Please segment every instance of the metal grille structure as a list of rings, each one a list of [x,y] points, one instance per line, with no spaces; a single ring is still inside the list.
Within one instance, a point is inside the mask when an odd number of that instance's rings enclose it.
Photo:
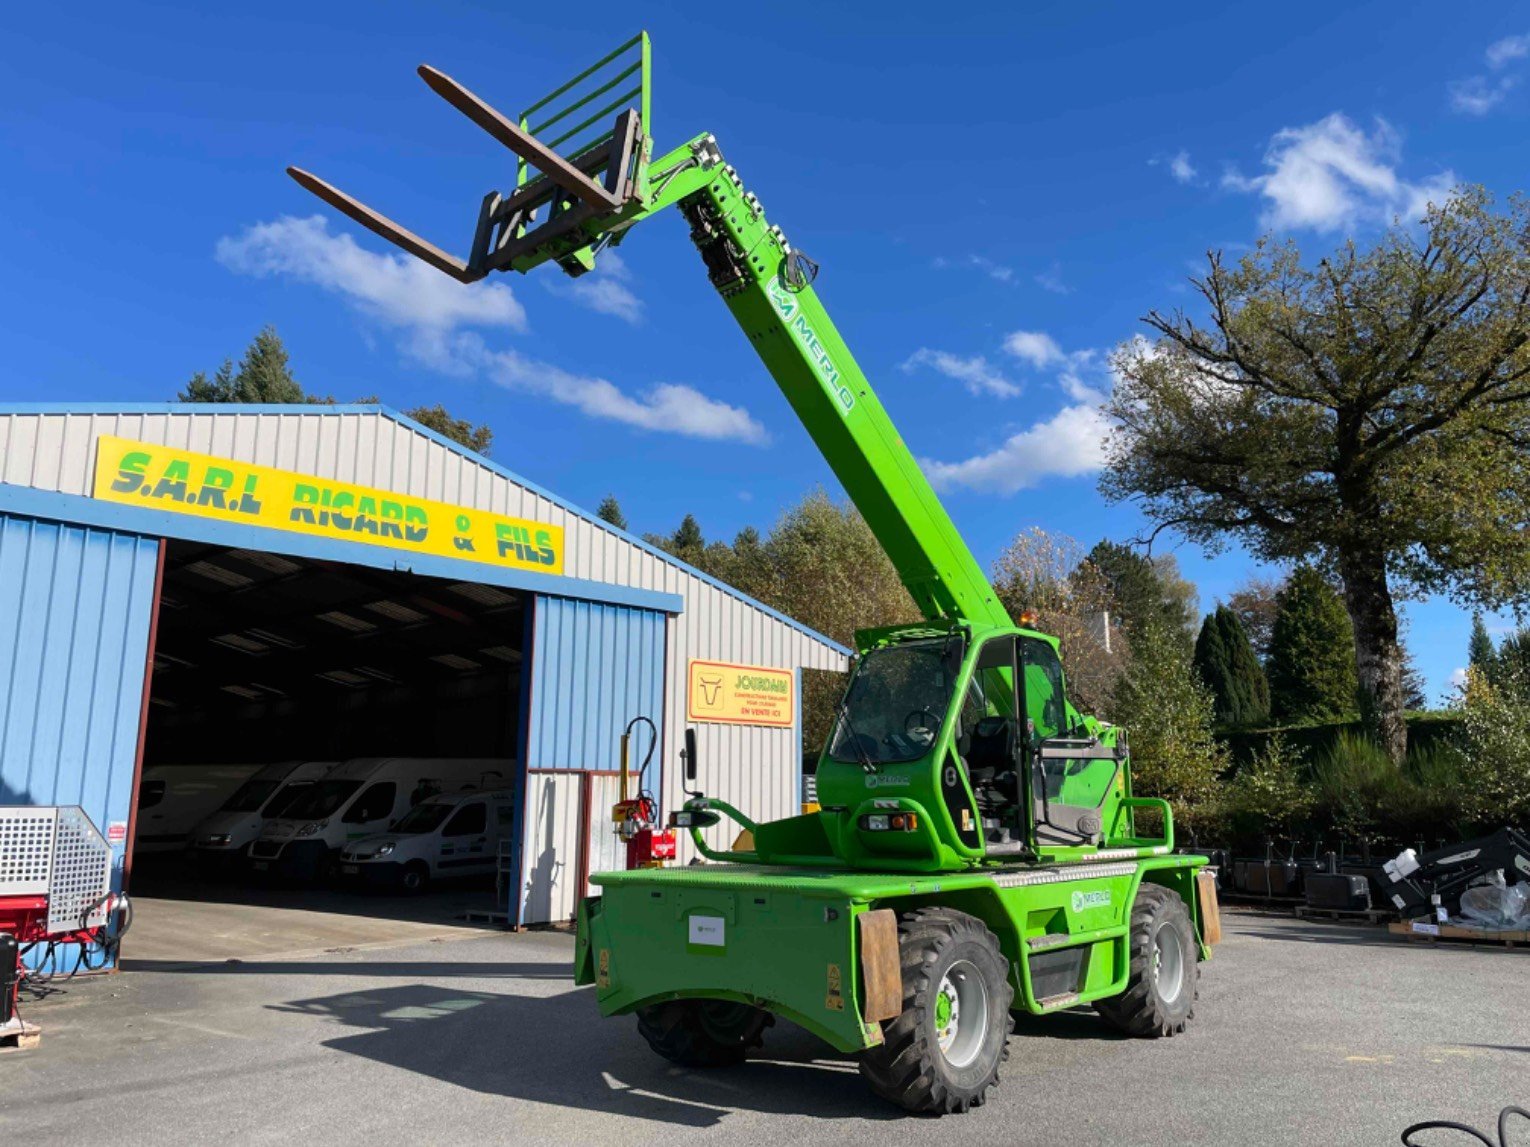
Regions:
[[[110,890],[111,848],[79,806],[0,806],[0,896],[41,895],[48,896],[48,932],[62,932],[102,926],[106,921],[104,898]]]
[[[52,864],[58,809],[50,807],[23,806],[19,807],[0,807],[0,896],[38,896],[47,894]]]

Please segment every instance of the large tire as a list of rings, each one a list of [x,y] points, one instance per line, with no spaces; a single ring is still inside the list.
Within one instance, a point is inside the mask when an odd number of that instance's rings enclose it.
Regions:
[[[1169,1037],[1184,1031],[1193,1014],[1198,993],[1199,947],[1190,917],[1181,896],[1163,886],[1145,883],[1140,886],[1132,911],[1129,934],[1130,962],[1127,986],[1120,995],[1094,1003],[1097,1011],[1112,1024],[1129,1035],[1148,1038]]]
[[[687,999],[667,1002],[637,1009],[638,1031],[657,1054],[670,1061],[691,1068],[715,1068],[735,1065],[743,1061],[748,1051],[762,1045],[764,1030],[775,1023],[775,1017],[764,1010],[747,1005],[723,1000]]]
[[[903,914],[898,922],[903,986],[903,1012],[884,1026],[884,1043],[861,1054],[860,1071],[876,1093],[912,1112],[961,1113],[984,1103],[1008,1054],[1007,1042],[1013,1026],[1010,1010],[1013,995],[1008,964],[993,933],[977,918],[950,909],[924,908]]]

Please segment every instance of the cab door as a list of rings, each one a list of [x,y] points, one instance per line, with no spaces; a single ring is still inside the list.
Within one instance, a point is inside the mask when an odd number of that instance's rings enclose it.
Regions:
[[[1100,810],[1114,786],[1121,762],[1089,734],[1067,728],[1067,706],[1061,664],[1054,649],[1048,643],[1032,638],[1021,638],[1027,730],[1033,748],[1031,790],[1037,845],[1059,847],[1099,844],[1104,832]]]

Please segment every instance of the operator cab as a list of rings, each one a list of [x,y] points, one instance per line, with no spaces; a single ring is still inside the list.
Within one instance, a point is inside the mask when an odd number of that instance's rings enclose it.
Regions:
[[[1025,630],[985,634],[973,649],[964,630],[941,633],[924,629],[874,645],[861,657],[838,713],[827,753],[829,761],[858,766],[867,774],[867,789],[905,785],[903,767],[927,760],[933,769],[930,797],[944,804],[957,840],[968,849],[992,858],[1028,856],[1045,849],[1097,845],[1114,827],[1102,823],[1103,806],[1112,793],[1127,796],[1122,772],[1124,745],[1103,746],[1097,723],[1084,720],[1067,702],[1063,672],[1054,642]]]

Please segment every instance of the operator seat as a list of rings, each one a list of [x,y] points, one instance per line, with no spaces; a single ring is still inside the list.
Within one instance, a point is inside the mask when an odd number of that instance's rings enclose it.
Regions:
[[[964,756],[971,786],[981,802],[997,807],[1018,802],[1018,777],[1015,770],[1017,737],[1016,722],[1011,718],[1003,716],[988,716],[980,719],[973,728]]]

